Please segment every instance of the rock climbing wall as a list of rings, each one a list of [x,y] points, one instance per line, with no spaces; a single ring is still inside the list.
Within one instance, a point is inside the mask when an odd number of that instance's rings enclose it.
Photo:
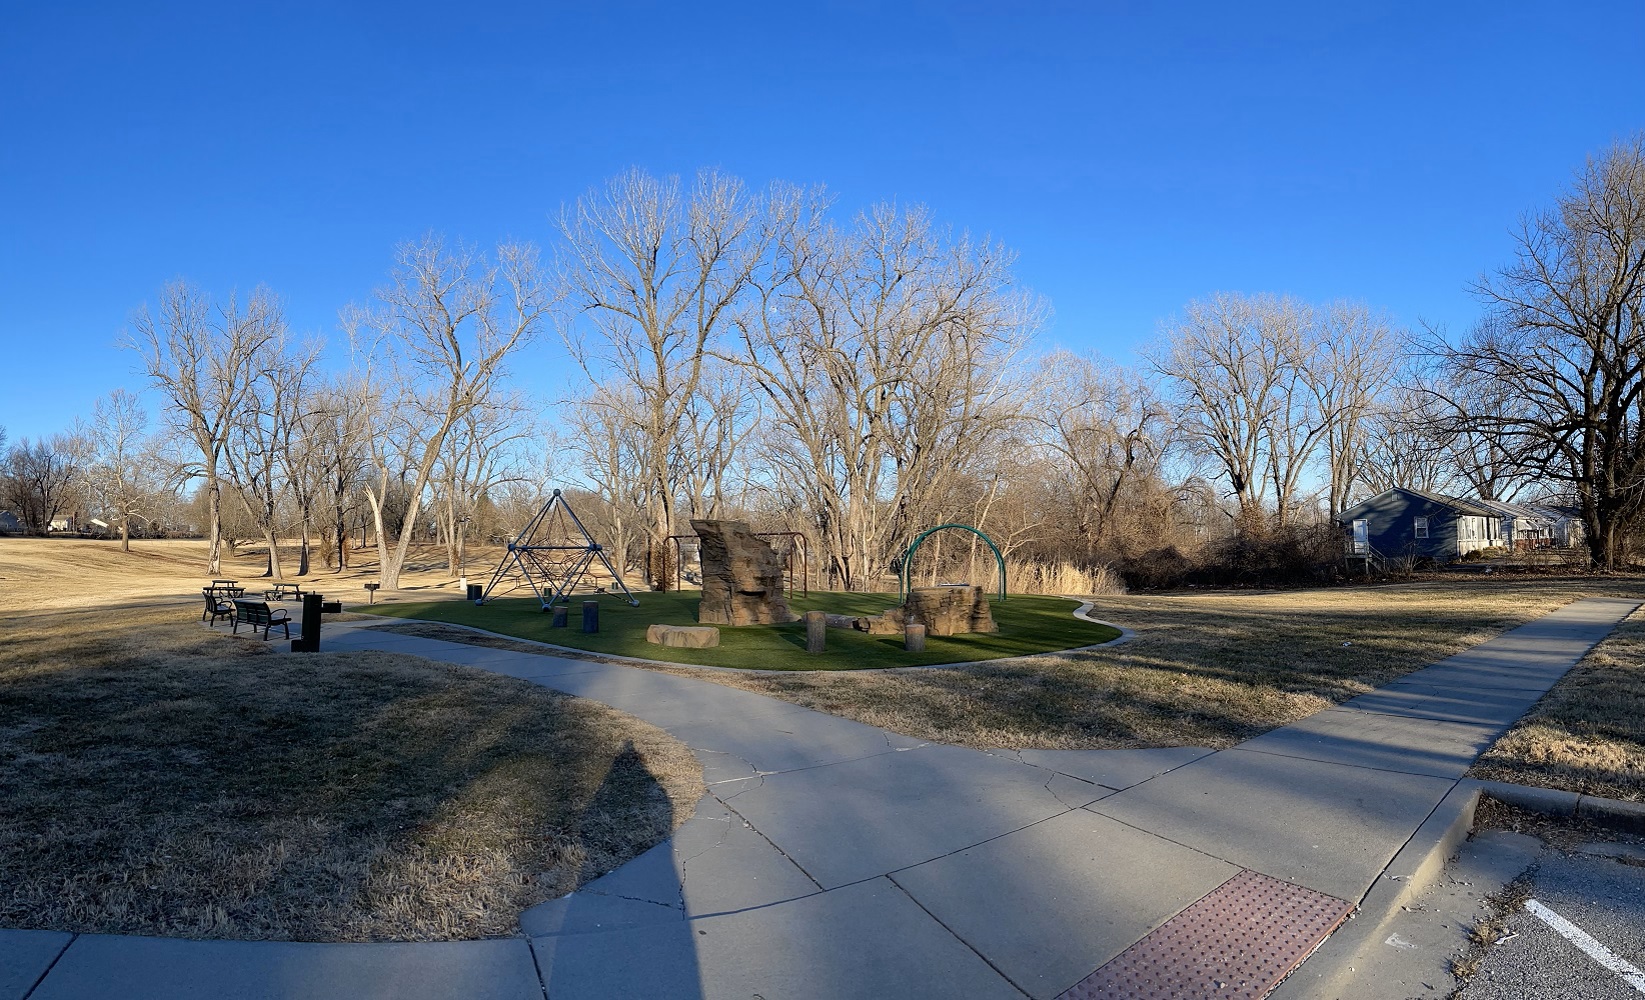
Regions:
[[[699,623],[734,626],[785,623],[798,620],[788,607],[784,594],[784,560],[765,540],[755,536],[747,524],[739,521],[693,519],[690,524],[699,537],[702,574],[702,594],[699,610]]]
[[[992,616],[990,606],[981,586],[966,586],[914,587],[903,608],[906,622],[924,624],[929,635],[948,636],[965,633],[990,633],[998,631]]]

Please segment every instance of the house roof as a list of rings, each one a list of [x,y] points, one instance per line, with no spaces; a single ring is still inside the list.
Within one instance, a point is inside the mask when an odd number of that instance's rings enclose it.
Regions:
[[[1469,501],[1477,505],[1483,506],[1500,514],[1513,517],[1543,520],[1549,519],[1551,515],[1545,508],[1541,508],[1531,505],[1481,499]]]
[[[1503,515],[1480,502],[1406,487],[1394,487],[1363,501],[1338,514],[1338,522],[1347,523],[1353,519],[1351,515],[1357,512],[1360,508],[1389,493],[1398,492],[1417,497],[1435,504],[1451,508],[1459,514],[1467,516],[1498,517]]]

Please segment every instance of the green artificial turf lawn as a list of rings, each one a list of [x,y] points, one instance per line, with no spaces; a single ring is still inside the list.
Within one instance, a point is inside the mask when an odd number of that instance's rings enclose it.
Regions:
[[[645,642],[646,626],[653,624],[695,625],[699,594],[695,591],[665,593],[637,592],[638,608],[611,597],[600,598],[600,633],[581,633],[579,600],[572,600],[569,628],[550,628],[551,618],[532,597],[493,600],[482,606],[455,601],[378,603],[370,610],[377,614],[473,626],[497,633],[598,652],[688,664],[772,670],[845,670],[965,662],[1047,652],[1102,643],[1120,635],[1116,629],[1075,619],[1071,613],[1079,604],[1069,599],[1020,595],[991,603],[998,633],[929,637],[923,653],[904,652],[901,636],[874,636],[852,630],[829,628],[826,653],[806,654],[804,622],[773,626],[720,627],[721,644],[713,649],[684,649],[659,646]],[[876,614],[898,603],[894,594],[816,593],[789,599],[795,613],[814,610],[857,616]]]

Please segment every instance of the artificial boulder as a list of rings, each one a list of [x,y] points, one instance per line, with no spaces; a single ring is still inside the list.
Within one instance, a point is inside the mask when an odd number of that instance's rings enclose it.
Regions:
[[[965,585],[913,588],[903,608],[905,623],[925,625],[927,635],[944,636],[966,633],[992,633],[998,631],[988,600],[980,586]]]
[[[705,648],[718,647],[720,640],[719,630],[713,627],[652,624],[647,628],[646,639],[648,643],[675,648]]]
[[[787,605],[784,595],[785,561],[767,542],[755,535],[747,524],[739,521],[694,519],[690,523],[698,536],[702,575],[702,593],[699,609],[699,623],[739,626],[758,624],[778,624],[798,620]]]
[[[905,625],[903,607],[893,607],[880,615],[859,617],[854,620],[853,626],[856,630],[875,635],[902,635]]]

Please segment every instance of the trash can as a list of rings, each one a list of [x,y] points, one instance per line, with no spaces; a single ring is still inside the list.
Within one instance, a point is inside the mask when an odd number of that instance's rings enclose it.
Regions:
[[[466,588],[467,600],[477,603],[482,600],[483,592],[483,586],[479,584],[469,583]]]

